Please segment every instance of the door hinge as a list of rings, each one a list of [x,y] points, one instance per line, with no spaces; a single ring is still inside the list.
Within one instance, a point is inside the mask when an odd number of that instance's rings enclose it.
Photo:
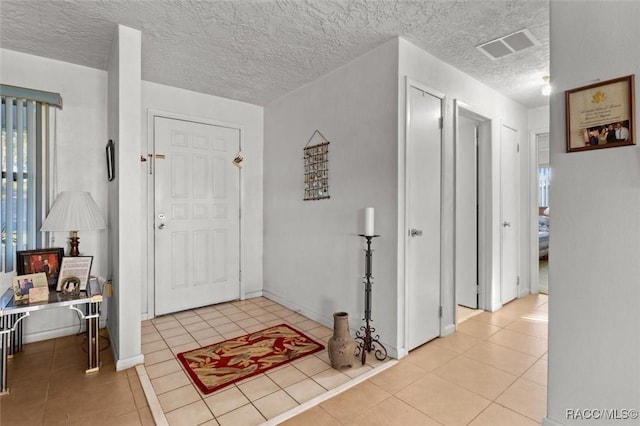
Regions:
[[[520,150],[520,144],[517,144],[517,151],[519,154]]]
[[[442,129],[443,129],[443,117],[440,117],[439,120],[439,128]]]
[[[439,306],[439,316],[441,319],[443,314],[443,310],[442,306]]]
[[[518,275],[517,280],[517,286],[521,285],[520,284],[520,278]]]

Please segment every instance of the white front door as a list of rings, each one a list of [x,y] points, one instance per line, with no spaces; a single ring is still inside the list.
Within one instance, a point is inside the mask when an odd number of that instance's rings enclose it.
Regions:
[[[456,168],[455,224],[455,281],[456,303],[473,309],[478,309],[478,214],[477,191],[477,122],[458,113],[457,118],[456,157]]]
[[[407,250],[406,254],[407,316],[407,350],[413,349],[440,335],[440,310],[441,194],[441,136],[440,119],[442,115],[441,99],[412,85],[408,89],[409,100],[406,157],[407,211]]]
[[[155,314],[159,315],[236,299],[239,297],[239,170],[231,163],[239,148],[239,130],[230,128],[155,116],[154,121],[155,158],[153,164],[155,196]]]
[[[501,232],[501,303],[504,304],[518,297],[518,289],[519,279],[518,275],[519,263],[519,198],[518,194],[519,180],[518,134],[516,130],[503,125],[501,129],[501,136],[500,140],[501,148],[501,195],[500,199],[501,209],[501,220],[500,224]]]

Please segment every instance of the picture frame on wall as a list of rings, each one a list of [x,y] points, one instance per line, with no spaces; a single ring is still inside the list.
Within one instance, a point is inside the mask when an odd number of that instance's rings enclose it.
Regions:
[[[45,273],[46,275],[49,289],[54,289],[57,285],[60,267],[64,254],[64,248],[44,248],[40,249],[19,251],[16,252],[17,262],[17,274],[21,275],[39,273]]]
[[[635,102],[634,75],[629,75],[565,91],[566,127],[566,152],[573,152],[615,147],[635,145]]]
[[[57,284],[56,291],[60,292],[64,290],[69,291],[69,287],[70,283],[74,284],[72,290],[76,291],[85,291],[86,289],[90,274],[92,264],[93,256],[75,256],[73,257],[64,257],[62,260],[60,272]],[[72,278],[76,278],[80,281],[78,282]]]

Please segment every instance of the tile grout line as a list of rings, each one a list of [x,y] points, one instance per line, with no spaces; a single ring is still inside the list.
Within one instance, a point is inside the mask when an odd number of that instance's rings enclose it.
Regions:
[[[153,388],[145,367],[142,363],[135,366],[138,377],[140,381],[146,398],[154,421],[157,426],[168,426],[168,422],[161,407],[157,396]]]
[[[314,407],[331,398],[361,383],[370,378],[395,365],[400,361],[392,359],[366,372],[335,388],[315,397],[310,400],[295,407],[290,410],[275,417],[261,424],[261,426],[275,426],[309,409]]]

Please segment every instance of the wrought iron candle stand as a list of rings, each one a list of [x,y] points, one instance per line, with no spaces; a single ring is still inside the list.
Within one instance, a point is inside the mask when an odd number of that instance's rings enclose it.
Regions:
[[[355,340],[359,342],[358,347],[357,355],[361,356],[362,365],[366,364],[366,355],[375,349],[374,356],[381,361],[387,358],[387,349],[379,342],[379,335],[375,335],[375,328],[371,327],[371,296],[373,280],[372,271],[372,256],[371,243],[373,238],[380,235],[373,235],[371,236],[359,234],[367,240],[367,248],[365,251],[365,274],[363,283],[365,284],[365,318],[363,318],[365,325],[360,327],[360,330],[356,332]]]

